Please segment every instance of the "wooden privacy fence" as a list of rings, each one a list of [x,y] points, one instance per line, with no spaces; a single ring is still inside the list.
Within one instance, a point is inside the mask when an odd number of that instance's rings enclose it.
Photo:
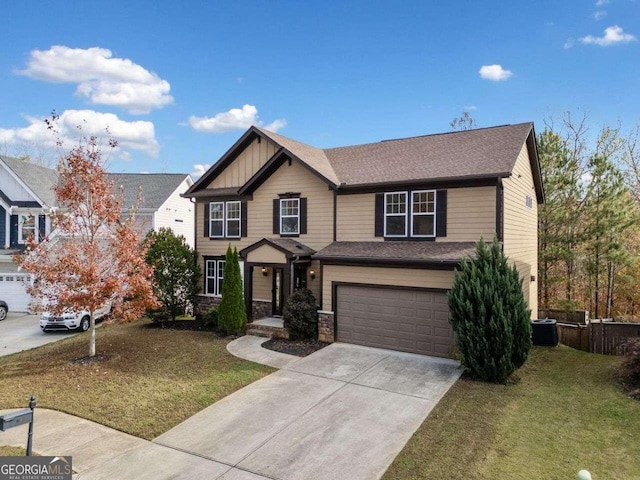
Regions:
[[[557,323],[559,342],[573,348],[593,353],[597,353],[615,355],[624,355],[626,352],[626,342],[633,337],[640,337],[640,323],[626,323],[603,320],[591,320],[587,325],[567,323]]]
[[[556,319],[558,323],[569,323],[586,325],[589,320],[589,312],[580,310],[574,311],[569,311],[557,309],[542,309],[538,311],[538,319],[543,319],[547,318],[552,319]]]

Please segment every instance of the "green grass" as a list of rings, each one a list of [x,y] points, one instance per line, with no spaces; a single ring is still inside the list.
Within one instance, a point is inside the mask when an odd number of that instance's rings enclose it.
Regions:
[[[401,479],[455,480],[460,479],[527,479],[564,480],[575,479],[579,470],[588,469],[594,480],[615,479],[640,479],[640,402],[624,396],[616,380],[616,372],[621,358],[584,353],[566,347],[550,348],[534,348],[527,363],[518,373],[520,382],[509,385],[495,385],[462,379],[450,390],[415,434],[384,476],[384,480]]]
[[[210,332],[181,331],[147,328],[148,319],[128,324],[105,325],[96,331],[96,354],[108,356],[97,362],[84,364],[73,361],[88,354],[88,334],[83,334],[32,350],[0,358],[0,409],[26,408],[31,394],[35,394],[38,406],[70,413],[146,439],[152,439],[225,396],[274,371],[274,369],[236,358],[227,352],[226,346],[230,339],[220,338]]]
[[[0,456],[25,456],[26,452],[25,448],[6,446],[0,446]]]

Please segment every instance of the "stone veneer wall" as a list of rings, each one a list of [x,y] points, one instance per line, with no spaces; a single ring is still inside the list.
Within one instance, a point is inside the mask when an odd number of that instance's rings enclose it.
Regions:
[[[217,307],[221,301],[221,297],[216,297],[204,295],[198,295],[195,300],[194,307],[194,314],[197,319],[201,319],[211,307]],[[252,310],[253,320],[271,316],[272,308],[271,302],[258,300],[252,302]]]
[[[332,343],[335,341],[334,320],[334,312],[326,311],[318,311],[318,340],[324,342]]]

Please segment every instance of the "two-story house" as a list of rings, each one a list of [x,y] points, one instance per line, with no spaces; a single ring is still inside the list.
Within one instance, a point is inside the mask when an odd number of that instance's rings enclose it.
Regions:
[[[53,233],[49,214],[59,207],[54,190],[58,177],[56,170],[14,158],[0,156],[0,298],[8,303],[11,311],[27,311],[31,299],[24,286],[31,279],[18,271],[13,261],[13,255],[23,249],[29,236],[34,236],[37,240]],[[194,245],[194,206],[189,200],[180,196],[194,183],[188,174],[109,174],[115,190],[123,195],[123,215],[128,215],[130,207],[137,206],[136,221],[140,236],[144,236],[148,230],[169,227],[186,238],[190,246]]]
[[[362,145],[325,149],[316,148],[253,126],[183,195],[196,199],[196,244],[203,272],[202,291],[196,308],[201,312],[218,302],[223,279],[224,255],[229,243],[240,251],[244,276],[244,293],[250,318],[281,314],[286,297],[295,289],[305,286],[312,290],[320,305],[319,324],[320,340],[345,342],[447,357],[453,348],[446,294],[454,279],[454,270],[462,258],[474,255],[475,244],[482,236],[489,242],[496,236],[503,244],[504,252],[517,267],[523,281],[523,292],[533,312],[537,310],[537,207],[544,199],[533,124],[519,124],[385,141]]]

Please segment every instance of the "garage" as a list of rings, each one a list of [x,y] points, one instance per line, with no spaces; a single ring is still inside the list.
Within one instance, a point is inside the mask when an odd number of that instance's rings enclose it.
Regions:
[[[0,299],[6,301],[10,311],[19,312],[27,312],[31,298],[29,294],[27,293],[25,283],[29,277],[22,273],[17,273],[0,273]]]
[[[340,285],[336,286],[336,336],[338,341],[361,345],[441,357],[450,357],[453,347],[453,333],[449,323],[449,311],[445,291],[383,286]]]

